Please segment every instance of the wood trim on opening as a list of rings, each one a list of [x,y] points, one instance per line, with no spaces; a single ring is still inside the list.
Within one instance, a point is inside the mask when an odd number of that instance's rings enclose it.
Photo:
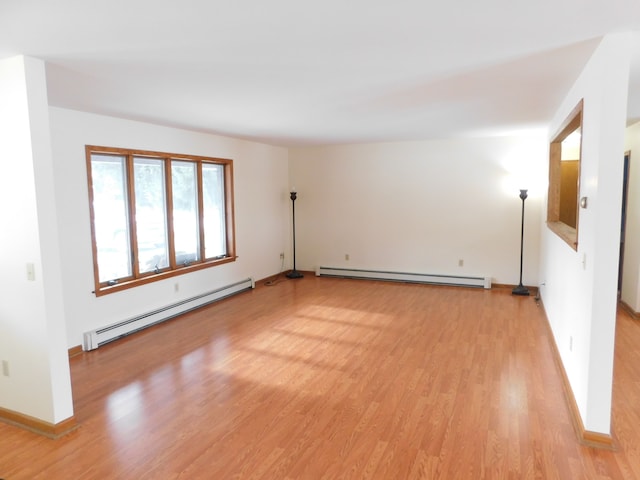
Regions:
[[[624,301],[623,300],[619,300],[619,304],[621,308],[635,320],[640,320],[640,312],[636,312],[633,308]]]
[[[545,322],[549,335],[552,353],[556,365],[560,373],[565,398],[574,429],[580,443],[586,446],[610,450],[616,450],[614,440],[611,434],[602,433],[590,431],[585,429],[579,409],[570,383],[549,321],[541,299],[539,304],[543,311]]]
[[[83,350],[81,345],[77,345],[68,349],[68,354],[69,358],[72,358],[83,353]]]
[[[71,432],[76,429],[78,425],[74,416],[70,417],[64,421],[54,424],[23,414],[6,409],[0,407],[0,421],[12,425],[25,429],[52,439],[57,439]]]
[[[576,221],[575,228],[560,221],[560,196],[562,143],[566,137],[578,128],[583,128],[583,118],[584,102],[582,98],[575,108],[569,113],[550,142],[549,155],[549,181],[547,203],[547,226],[573,249],[577,251],[578,247],[578,234],[580,211],[579,203],[582,148],[582,135],[580,141],[580,154],[578,170],[576,204]]]

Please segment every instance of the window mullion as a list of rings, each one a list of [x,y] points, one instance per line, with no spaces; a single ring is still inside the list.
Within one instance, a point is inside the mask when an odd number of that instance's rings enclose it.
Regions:
[[[226,235],[226,248],[227,256],[235,258],[236,255],[235,234],[234,202],[231,200],[233,197],[233,168],[231,162],[224,162],[224,178],[223,182],[225,191],[224,192],[225,211]]]
[[[135,186],[134,159],[134,155],[130,154],[126,156],[127,180],[127,189],[129,218],[129,239],[131,251],[131,257],[133,277],[138,279],[140,276],[140,272],[138,262],[137,230],[136,219]]]
[[[200,258],[202,262],[206,261],[205,251],[204,226],[204,201],[202,168],[203,162],[199,161],[197,163],[197,185],[196,185],[198,208],[198,230],[199,240]]]
[[[172,177],[171,158],[169,157],[164,158],[165,166],[165,178],[166,200],[167,223],[169,250],[169,261],[170,269],[173,270],[177,269],[175,250],[175,236],[173,216],[173,200]]]

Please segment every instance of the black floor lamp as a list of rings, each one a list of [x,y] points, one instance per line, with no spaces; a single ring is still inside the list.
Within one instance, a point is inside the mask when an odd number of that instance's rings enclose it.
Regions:
[[[524,212],[525,200],[527,197],[527,189],[520,189],[520,194],[519,196],[522,201],[522,208],[521,231],[521,241],[520,264],[520,278],[519,285],[512,290],[512,294],[517,295],[521,295],[526,296],[530,295],[529,290],[524,286],[522,282],[523,264],[523,250],[524,228]]]
[[[297,197],[297,193],[294,187],[290,193],[290,198],[292,202],[292,207],[293,245],[293,270],[286,275],[286,277],[292,279],[303,278],[303,274],[302,274],[296,270],[296,241],[295,218],[295,201]]]

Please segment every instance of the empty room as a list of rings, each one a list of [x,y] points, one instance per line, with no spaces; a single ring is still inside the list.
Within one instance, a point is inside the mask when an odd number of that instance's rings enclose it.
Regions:
[[[0,479],[369,479],[640,478],[640,77],[640,4],[636,0],[544,1],[529,5],[490,1],[475,5],[437,5],[426,2],[194,2],[138,1],[95,4],[66,1],[0,2],[0,147],[5,165],[0,185]]]

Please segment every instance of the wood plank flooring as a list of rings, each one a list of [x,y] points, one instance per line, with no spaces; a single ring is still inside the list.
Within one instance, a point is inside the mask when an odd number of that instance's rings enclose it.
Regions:
[[[71,359],[75,412],[81,428],[56,441],[0,423],[0,476],[6,480],[37,479],[547,479],[640,479],[640,324],[621,311],[618,318],[613,421],[617,451],[596,450],[579,444],[570,420],[543,313],[531,297],[514,297],[507,289],[483,290],[309,277],[297,281],[284,280],[271,287],[258,288]]]

